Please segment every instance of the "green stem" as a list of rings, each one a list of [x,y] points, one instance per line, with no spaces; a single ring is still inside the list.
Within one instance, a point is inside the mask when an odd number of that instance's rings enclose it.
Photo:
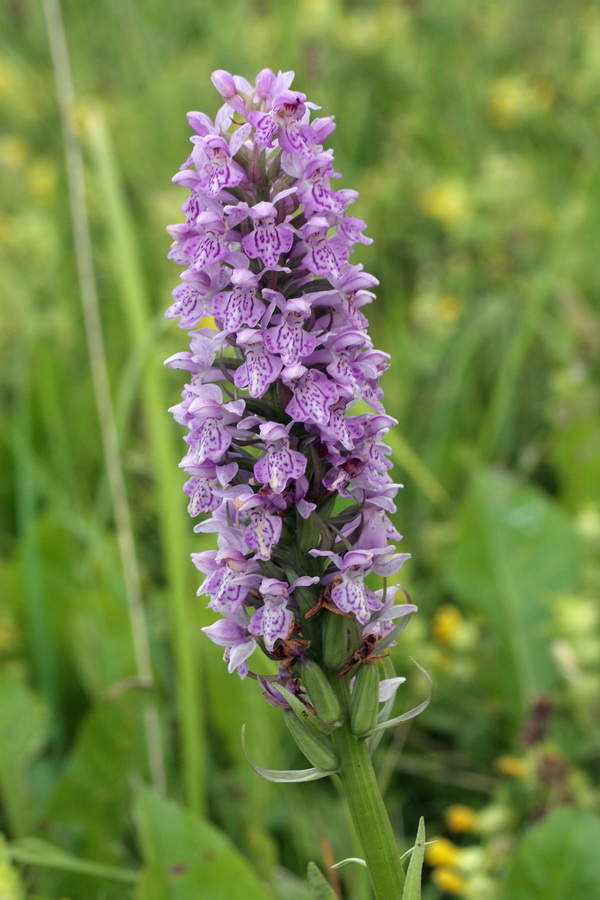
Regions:
[[[401,900],[404,883],[404,874],[389,817],[379,790],[367,743],[353,735],[347,723],[333,732],[331,736],[340,765],[339,776],[344,796],[360,841],[375,895],[378,900]],[[337,680],[335,688],[347,711],[349,703],[349,685],[347,679]]]

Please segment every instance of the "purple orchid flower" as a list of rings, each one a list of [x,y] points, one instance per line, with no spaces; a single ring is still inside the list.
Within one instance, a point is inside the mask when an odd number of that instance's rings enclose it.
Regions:
[[[393,546],[401,537],[392,520],[398,486],[391,478],[390,449],[383,440],[396,421],[385,413],[380,380],[390,357],[373,347],[363,309],[372,302],[378,279],[348,261],[356,245],[370,243],[363,221],[347,213],[357,197],[355,190],[333,190],[334,154],[322,145],[335,129],[334,117],[311,118],[317,106],[291,87],[294,73],[263,69],[253,82],[220,69],[213,73],[213,83],[224,102],[213,120],[200,111],[189,113],[192,149],[173,181],[190,192],[181,210],[186,220],[168,229],[173,243],[168,256],[185,269],[166,314],[189,331],[189,347],[169,357],[168,366],[187,372],[188,381],[172,414],[187,431],[188,450],[182,460],[189,514],[196,519],[195,532],[214,536],[218,549],[193,554],[193,562],[205,578],[199,590],[220,620],[203,630],[224,652],[229,671],[247,677],[250,656],[257,646],[282,663],[279,676],[257,676],[271,704],[289,709],[284,688],[303,700],[301,669],[307,660],[319,662],[321,639],[314,641],[315,629],[336,612],[357,621],[367,636],[383,638],[416,608],[410,603],[395,603],[396,588],[373,590],[365,580],[395,574],[408,557]],[[358,403],[367,402],[373,412],[359,411]],[[214,328],[203,321],[211,314]]]
[[[231,673],[237,670],[240,678],[245,678],[248,673],[248,659],[255,649],[257,645],[255,638],[250,634],[244,611],[239,608],[231,611],[227,617],[219,620],[215,623],[201,629],[215,644],[225,648],[224,660],[228,665],[228,671]]]

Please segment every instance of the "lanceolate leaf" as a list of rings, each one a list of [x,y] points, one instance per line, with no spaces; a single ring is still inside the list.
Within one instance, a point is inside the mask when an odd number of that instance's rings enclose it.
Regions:
[[[427,671],[413,659],[412,661],[427,679],[430,689],[429,695],[426,700],[401,715],[387,721],[378,724],[366,734],[371,735],[389,728],[394,727],[417,716],[427,708],[431,700],[433,687],[431,679]]]
[[[415,844],[412,850],[403,893],[402,900],[420,900],[421,896],[421,875],[424,856],[425,842],[425,825],[424,820],[421,816],[419,823]]]
[[[242,746],[244,754],[248,763],[254,771],[266,780],[277,783],[297,783],[317,780],[336,773],[336,770],[327,771],[316,768],[312,768],[300,770],[275,770],[261,767],[256,765],[250,760],[246,750],[245,739],[245,724],[242,728]]]
[[[329,735],[334,730],[336,726],[324,722],[315,715],[310,714],[304,704],[290,691],[283,685],[278,685],[278,689],[286,698],[291,708],[298,717],[314,735]]]
[[[335,892],[315,863],[311,861],[308,865],[308,879],[312,900],[337,900]]]

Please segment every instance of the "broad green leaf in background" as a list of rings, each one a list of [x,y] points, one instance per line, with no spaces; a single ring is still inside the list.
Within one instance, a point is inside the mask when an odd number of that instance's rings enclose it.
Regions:
[[[307,876],[313,900],[336,900],[336,895],[331,886],[315,863],[311,861],[308,866]]]
[[[484,671],[503,705],[516,722],[520,719],[536,692],[550,688],[556,679],[548,647],[550,628],[550,603],[560,593],[576,589],[581,577],[583,547],[566,514],[539,489],[523,485],[508,475],[482,470],[475,472],[469,494],[459,518],[459,536],[445,563],[444,574],[458,601],[469,605],[472,610],[484,617],[489,636],[491,653]]]
[[[262,885],[249,863],[237,850],[226,835],[213,825],[174,803],[161,797],[152,789],[143,787],[138,790],[135,806],[135,818],[145,863],[135,900],[198,900],[205,897],[213,900],[268,900],[273,896]]]
[[[135,681],[136,672],[127,607],[121,592],[107,590],[88,589],[79,592],[77,605],[73,604],[70,622],[71,651],[78,674],[90,695],[97,700],[120,683]]]
[[[499,900],[597,900],[600,892],[600,817],[587,811],[567,807],[556,809],[526,834],[514,856],[511,868],[501,891]]]
[[[8,824],[14,836],[21,836],[31,828],[36,816],[40,812],[31,778],[32,763],[43,747],[48,735],[48,719],[46,707],[27,686],[21,678],[0,671],[0,693],[1,703],[0,726],[0,795]]]
[[[84,859],[119,865],[123,864],[123,840],[125,831],[129,826],[129,791],[132,780],[145,778],[142,719],[144,700],[141,691],[130,691],[120,697],[102,704],[88,713],[81,726],[75,746],[56,784],[46,815],[48,833]]]

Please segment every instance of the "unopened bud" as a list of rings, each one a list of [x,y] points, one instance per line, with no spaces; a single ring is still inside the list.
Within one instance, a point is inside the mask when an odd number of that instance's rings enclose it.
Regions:
[[[323,662],[326,668],[334,671],[341,668],[347,661],[349,656],[348,639],[348,622],[347,617],[325,610],[323,624]]]
[[[293,710],[284,710],[284,720],[296,744],[312,765],[322,770],[329,771],[337,769],[339,764],[329,739],[325,737],[319,737],[310,732],[300,720]]]
[[[376,725],[378,712],[378,702],[379,674],[376,664],[372,662],[360,664],[356,676],[351,700],[350,715],[351,732],[358,736],[364,735]]]
[[[327,724],[333,724],[341,720],[341,709],[339,701],[326,675],[317,663],[308,660],[302,664],[301,673],[301,680],[308,693],[311,702],[319,718]]]
[[[227,100],[234,96],[237,92],[233,76],[228,72],[224,70],[214,70],[211,76],[211,81],[220,95]]]

